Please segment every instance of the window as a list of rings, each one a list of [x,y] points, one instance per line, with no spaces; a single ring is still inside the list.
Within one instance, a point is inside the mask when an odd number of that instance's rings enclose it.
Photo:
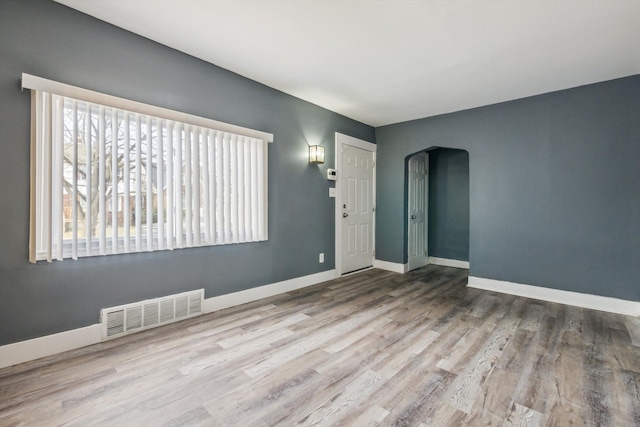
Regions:
[[[58,259],[225,244],[262,241],[267,239],[267,154],[272,135],[77,88],[24,74],[23,86],[32,90],[32,157],[30,261]]]

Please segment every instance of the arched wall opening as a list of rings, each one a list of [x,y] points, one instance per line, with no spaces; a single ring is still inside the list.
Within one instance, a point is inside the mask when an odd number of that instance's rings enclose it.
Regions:
[[[409,271],[429,263],[469,268],[469,224],[470,212],[469,153],[465,150],[434,146],[405,157],[405,203],[404,210],[406,219],[404,228],[405,242],[404,261]],[[423,249],[420,244],[421,230],[414,222],[421,221],[419,207],[421,198],[416,196],[416,189],[421,178],[416,175],[416,165],[420,163],[419,158],[427,158],[425,196],[426,210],[425,214],[424,247],[424,263],[416,255]]]

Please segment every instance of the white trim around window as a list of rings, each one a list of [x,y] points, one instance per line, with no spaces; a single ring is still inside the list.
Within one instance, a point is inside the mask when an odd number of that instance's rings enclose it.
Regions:
[[[273,140],[273,135],[82,89],[24,74],[22,86],[32,90],[31,210],[30,239],[30,261],[48,260],[147,251],[237,243],[267,241],[267,192],[268,142]]]
[[[143,114],[194,125],[254,138],[261,139],[269,143],[273,142],[274,138],[273,134],[230,124],[194,115],[147,104],[90,90],[23,73],[22,78],[22,88],[46,92],[93,103],[105,105]]]

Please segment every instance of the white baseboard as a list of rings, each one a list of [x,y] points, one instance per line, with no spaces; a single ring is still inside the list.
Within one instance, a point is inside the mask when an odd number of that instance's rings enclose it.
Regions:
[[[526,297],[551,302],[608,312],[632,316],[640,317],[640,302],[626,300],[589,294],[554,289],[490,279],[470,276],[467,283],[469,287]]]
[[[374,268],[376,268],[394,272],[403,274],[408,271],[408,264],[395,263],[386,261],[379,260],[375,259],[373,264]]]
[[[89,326],[6,345],[0,346],[0,369],[6,367],[102,342],[102,324],[95,324]],[[334,279],[336,273],[334,269],[323,272],[296,278],[234,293],[210,298],[204,300],[203,311],[206,313],[254,301],[278,294],[309,286]]]
[[[376,259],[374,262],[374,268],[377,268],[385,270],[403,274],[408,272],[408,264],[395,263]],[[431,264],[458,268],[469,269],[469,261],[464,261],[449,259],[434,257],[428,257],[428,264]]]
[[[99,323],[94,325],[23,341],[2,346],[0,346],[0,368],[6,367],[25,362],[90,345],[102,342],[102,327]]]
[[[204,299],[204,313],[210,313],[219,310],[255,301],[272,296],[335,279],[336,270],[329,270],[322,272],[287,280],[254,288],[210,298]]]
[[[463,261],[459,260],[434,257],[428,256],[428,264],[432,264],[437,265],[457,268],[468,269],[470,265],[468,261]]]

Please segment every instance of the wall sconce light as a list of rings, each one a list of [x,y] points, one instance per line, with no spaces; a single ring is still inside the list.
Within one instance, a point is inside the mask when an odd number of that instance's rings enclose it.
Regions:
[[[317,145],[313,145],[309,147],[309,163],[312,164],[324,164],[325,158],[325,150],[323,146]]]

